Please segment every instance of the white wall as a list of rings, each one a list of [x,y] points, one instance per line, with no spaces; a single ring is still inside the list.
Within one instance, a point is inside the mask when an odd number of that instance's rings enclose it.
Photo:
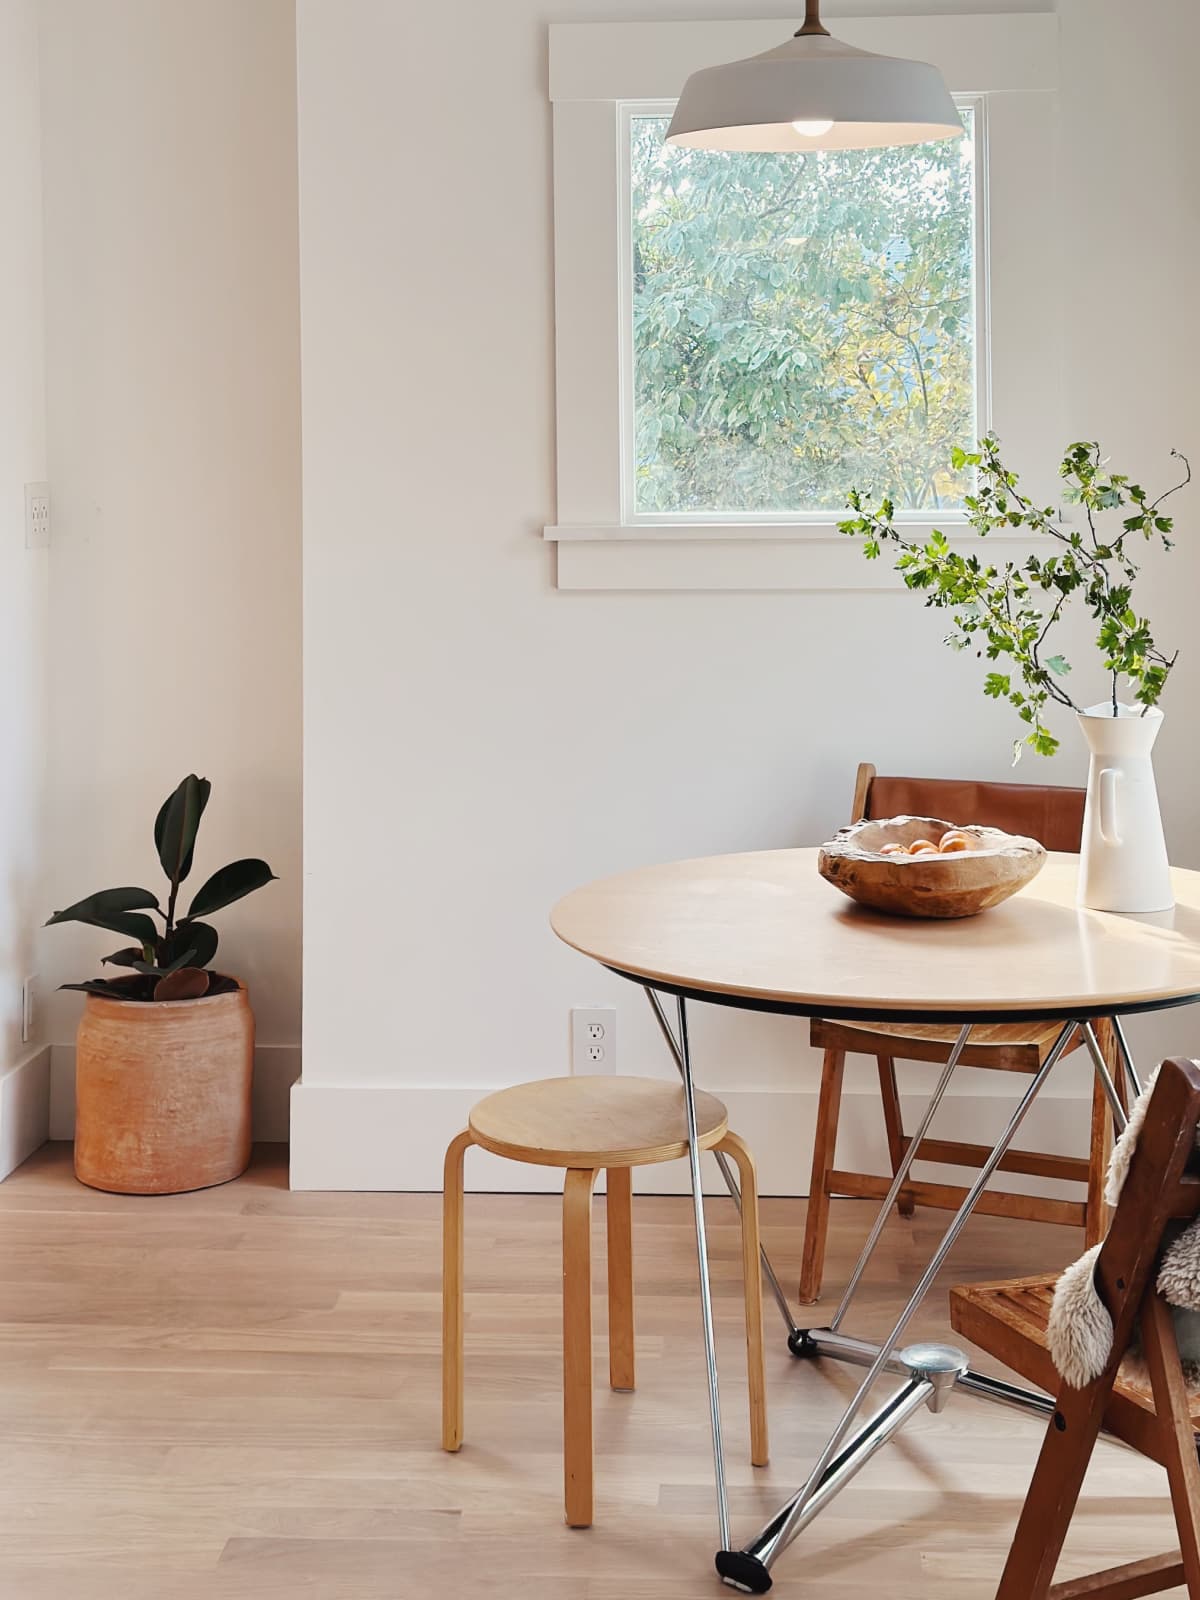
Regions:
[[[1167,457],[1172,445],[1189,455],[1200,481],[1200,391],[1193,380],[1200,361],[1200,319],[1195,308],[1195,264],[1200,255],[1200,192],[1195,169],[1200,146],[1200,101],[1195,94],[1192,65],[1200,55],[1200,10],[1189,0],[1158,0],[1137,10],[1135,25],[1117,0],[1059,0],[1063,37],[1061,130],[1064,190],[1062,235],[1069,265],[1063,311],[1068,331],[1065,377],[1068,416],[1074,437],[1101,439],[1144,483],[1162,487],[1174,481],[1178,466]],[[1200,578],[1200,488],[1169,503],[1177,518],[1178,547],[1168,559],[1147,559],[1139,604],[1157,621],[1163,641],[1183,652],[1163,705],[1168,717],[1154,753],[1169,848],[1177,864],[1200,868],[1200,745],[1197,741],[1200,671],[1195,599]],[[1200,1010],[1193,1008],[1131,1023],[1135,1043],[1148,1062],[1170,1053],[1200,1055]]]
[[[854,763],[868,757],[884,769],[1005,777],[1012,729],[1004,710],[982,699],[974,665],[945,653],[937,624],[904,595],[569,595],[556,592],[540,527],[554,520],[550,122],[545,90],[545,21],[589,17],[762,15],[764,6],[705,0],[404,7],[387,0],[298,0],[298,31],[305,474],[305,1073],[293,1100],[293,1181],[301,1186],[437,1187],[441,1146],[485,1088],[567,1069],[567,1010],[573,1003],[617,1004],[623,1070],[665,1070],[641,994],[557,945],[546,924],[549,905],[569,887],[604,873],[663,858],[818,840],[846,818]],[[1061,310],[1069,324],[1073,437],[1095,429],[1136,471],[1158,478],[1168,444],[1200,441],[1181,316],[1199,240],[1186,154],[1195,150],[1195,99],[1184,87],[1191,5],[1163,2],[1138,42],[1119,0],[1064,0],[1064,222],[1072,267]],[[802,1025],[710,1009],[695,1018],[699,1070],[764,1156],[766,1189],[804,1188],[817,1075]],[[1182,713],[1197,689],[1195,662],[1176,690],[1160,756],[1175,859],[1200,866],[1200,829],[1191,800],[1194,736]],[[1185,539],[1159,595],[1163,634],[1187,639],[1198,565]],[[1033,1131],[1083,1142],[1082,1073],[1067,1071]],[[953,1115],[960,1133],[990,1125],[1012,1088],[977,1074]],[[1028,775],[1081,782],[1083,753],[1071,742],[1054,766]],[[847,1120],[849,1139],[879,1149],[877,1109]],[[531,1174],[478,1161],[477,1182],[527,1184]],[[1175,1013],[1156,1040],[1185,1046],[1200,1022]],[[1147,261],[1143,228],[1158,229],[1171,261]],[[1129,114],[1130,55],[1142,55],[1138,115]]]
[[[46,715],[45,682],[47,551],[25,549],[24,484],[45,479],[44,342],[42,279],[42,184],[38,89],[37,0],[8,0],[0,10],[0,199],[5,223],[0,228],[0,736],[3,740],[0,783],[0,1177],[13,1168],[45,1137],[48,1052],[22,1041],[22,983],[36,971],[33,934],[38,912],[38,875],[43,855],[42,788]]]
[[[265,855],[281,880],[219,917],[222,965],[247,977],[258,1018],[261,1136],[286,1136],[286,1089],[298,1066],[300,998],[300,485],[294,11],[289,0],[43,0],[42,44],[50,470],[54,500],[48,861],[37,917],[109,883],[158,883],[151,831],[157,804],[190,769],[214,781],[196,864],[196,881],[235,855]],[[95,972],[106,935],[56,927],[41,939],[46,987]],[[71,1047],[80,997],[64,994],[52,1001],[45,1034],[56,1046],[54,1132],[70,1133]]]

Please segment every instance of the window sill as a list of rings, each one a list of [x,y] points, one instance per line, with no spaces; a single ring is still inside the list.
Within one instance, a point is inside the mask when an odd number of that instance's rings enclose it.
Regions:
[[[833,524],[706,524],[631,526],[570,525],[544,528],[544,539],[557,545],[556,586],[563,591],[623,592],[900,592],[905,587],[886,555],[868,562],[852,538],[838,534]],[[993,562],[1020,560],[1042,547],[1030,538],[992,536],[985,542]],[[977,547],[980,541],[972,532],[954,533],[954,520],[947,516],[942,523],[953,547]],[[926,536],[933,524],[908,524],[903,531],[914,538]]]

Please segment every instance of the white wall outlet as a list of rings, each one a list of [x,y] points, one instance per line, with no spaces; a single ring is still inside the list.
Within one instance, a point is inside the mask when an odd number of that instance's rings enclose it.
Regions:
[[[22,986],[22,1043],[28,1043],[33,1039],[36,1023],[36,997],[37,977],[32,975],[27,977]]]
[[[25,484],[25,544],[27,549],[40,549],[49,547],[51,540],[50,507],[50,491],[47,482]]]
[[[612,1008],[577,1008],[571,1009],[571,1070],[573,1074],[616,1073],[616,1010]]]

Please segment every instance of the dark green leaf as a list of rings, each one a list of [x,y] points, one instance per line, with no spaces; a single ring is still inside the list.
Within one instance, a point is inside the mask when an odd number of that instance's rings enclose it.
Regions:
[[[195,954],[194,950],[189,948],[177,958],[161,966],[142,962],[133,963],[137,970],[148,976],[156,978],[163,977],[192,964],[192,958]]]
[[[247,858],[230,864],[211,876],[194,897],[188,912],[188,919],[209,914],[226,906],[264,886],[273,879],[274,875],[266,862],[256,858]]]
[[[199,964],[195,961],[196,951],[194,945],[185,950],[181,955],[174,959],[165,967],[160,969],[164,976],[185,968],[196,968]]]
[[[149,917],[135,914],[143,908],[158,908],[157,898],[147,890],[134,887],[125,887],[98,892],[51,916],[46,926],[72,921],[107,929],[135,940],[142,945],[153,945],[158,937],[158,929]]]
[[[172,960],[176,949],[191,949],[191,959],[188,964],[197,967],[208,967],[215,956],[218,945],[218,931],[207,923],[187,919],[178,924],[172,944]]]
[[[154,831],[156,848],[164,871],[174,885],[186,879],[191,869],[197,831],[211,791],[211,783],[192,774],[183,780],[163,804],[157,816]]]
[[[140,998],[137,994],[117,986],[116,982],[110,982],[100,979],[75,983],[60,984],[59,989],[93,993],[119,1000],[128,1000]]]
[[[117,966],[129,968],[137,967],[144,962],[144,954],[143,947],[139,945],[123,948],[102,959],[102,964],[111,964]]]

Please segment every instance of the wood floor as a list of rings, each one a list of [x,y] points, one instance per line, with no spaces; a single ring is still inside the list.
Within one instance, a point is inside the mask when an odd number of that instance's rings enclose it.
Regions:
[[[213,1191],[159,1200],[104,1196],[73,1183],[66,1146],[49,1146],[0,1186],[0,1597],[4,1600],[394,1600],[431,1595],[578,1600],[684,1600],[726,1593],[710,1569],[715,1544],[695,1269],[687,1200],[654,1197],[634,1200],[639,1392],[615,1395],[605,1388],[603,1216],[596,1217],[597,1524],[572,1532],[561,1524],[558,1213],[554,1197],[467,1197],[466,1445],[456,1458],[439,1451],[439,1196],[290,1194],[279,1150],[268,1146],[242,1181]],[[923,1412],[796,1543],[776,1567],[776,1594],[837,1600],[991,1600],[1039,1441],[1039,1425],[1023,1415],[959,1396],[940,1418]],[[735,1531],[747,1538],[803,1476],[856,1373],[794,1362],[771,1306],[768,1338],[772,1466],[748,1466],[737,1226],[729,1202],[709,1202]],[[1114,1444],[1101,1444],[1059,1575],[1164,1549],[1175,1540],[1161,1471]],[[951,1281],[1050,1270],[1079,1253],[1077,1230],[978,1217],[951,1258]],[[920,1212],[913,1222],[892,1221],[852,1331],[880,1332],[945,1218]],[[764,1201],[764,1239],[789,1286],[799,1273],[803,1201]],[[834,1202],[828,1284],[838,1284],[871,1220],[871,1202]],[[945,1288],[934,1292],[914,1335],[946,1332]]]

